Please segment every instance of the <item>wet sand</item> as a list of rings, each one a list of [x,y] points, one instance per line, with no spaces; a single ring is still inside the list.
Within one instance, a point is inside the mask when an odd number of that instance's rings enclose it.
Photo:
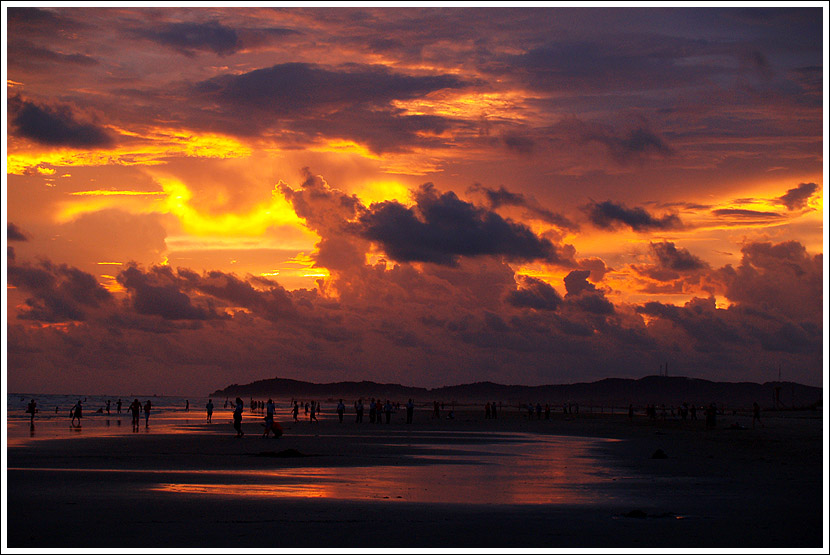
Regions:
[[[497,420],[485,420],[480,412],[458,410],[456,420],[431,420],[428,413],[417,413],[415,425],[406,426],[398,413],[390,425],[339,423],[328,414],[319,424],[281,420],[286,432],[280,439],[262,439],[259,420],[247,414],[242,423],[247,436],[236,440],[227,414],[217,412],[211,425],[169,420],[131,434],[128,416],[106,435],[84,431],[68,437],[9,442],[7,479],[9,547],[210,547],[363,547],[696,548],[822,547],[824,528],[822,414],[812,413],[765,417],[765,427],[752,429],[749,416],[721,417],[715,430],[705,430],[703,421],[650,421],[641,416],[582,414],[572,419],[557,413],[548,421],[527,420],[520,412],[506,413]],[[729,429],[736,420],[748,429]],[[659,448],[668,458],[651,458]]]

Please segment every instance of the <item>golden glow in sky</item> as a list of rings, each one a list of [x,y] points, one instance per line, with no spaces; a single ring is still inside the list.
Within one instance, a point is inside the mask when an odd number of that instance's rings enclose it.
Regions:
[[[672,351],[709,377],[751,375],[765,358],[803,369],[804,379],[815,381],[825,238],[824,78],[821,9],[807,7],[746,13],[730,9],[592,10],[589,25],[581,8],[548,7],[487,10],[373,7],[319,8],[93,8],[87,7],[9,7],[8,27],[6,180],[12,338],[20,354],[43,342],[66,349],[53,335],[61,322],[71,335],[121,327],[134,343],[122,352],[142,352],[155,332],[180,348],[175,357],[154,346],[148,368],[182,359],[185,374],[258,376],[271,359],[285,360],[293,376],[329,377],[333,372],[432,385],[457,367],[457,379],[536,383],[586,379],[613,365],[615,375],[641,375],[641,367]],[[200,344],[224,345],[208,355]],[[125,354],[124,368],[139,364]]]

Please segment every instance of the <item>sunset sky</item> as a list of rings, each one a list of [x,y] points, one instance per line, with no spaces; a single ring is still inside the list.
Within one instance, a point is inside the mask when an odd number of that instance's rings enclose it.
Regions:
[[[669,374],[726,381],[784,380],[821,386],[823,361],[825,115],[823,45],[827,14],[822,8],[438,7],[251,8],[109,7],[5,7],[6,99],[7,381],[10,392],[203,394],[226,385],[277,376],[318,382],[366,380],[430,387],[482,381],[535,385],[654,375],[667,361]]]

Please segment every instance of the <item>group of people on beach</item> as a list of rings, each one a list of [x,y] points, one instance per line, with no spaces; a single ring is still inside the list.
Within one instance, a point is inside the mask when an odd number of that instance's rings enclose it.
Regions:
[[[152,408],[152,403],[149,399],[142,405],[140,401],[136,398],[128,408],[132,416],[132,425],[135,431],[138,429],[140,420],[140,413],[143,412],[145,417],[145,427],[149,427],[149,419]],[[83,402],[80,398],[70,410],[69,416],[71,417],[70,425],[74,427],[81,427],[84,411]],[[30,416],[30,420],[32,427],[34,424],[34,416],[38,411],[36,402],[33,398],[28,405],[26,411]],[[105,406],[98,409],[96,412],[101,413],[111,414],[111,401],[107,400]],[[120,397],[115,404],[116,406],[117,414],[121,415],[123,403]],[[58,407],[55,407],[55,412],[58,413]]]

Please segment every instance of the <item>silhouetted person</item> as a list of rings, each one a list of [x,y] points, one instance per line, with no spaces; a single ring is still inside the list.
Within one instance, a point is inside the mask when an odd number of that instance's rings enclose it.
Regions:
[[[129,407],[132,415],[132,424],[134,431],[138,429],[141,408],[141,404],[136,398]]]
[[[712,429],[716,427],[716,415],[717,411],[715,403],[711,403],[706,409],[705,413],[706,425],[706,429]]]
[[[376,409],[375,399],[371,398],[369,402],[369,421],[371,424],[375,423],[376,415],[377,414]]]
[[[363,423],[364,405],[361,397],[357,402],[355,409],[356,413],[356,423]]]
[[[33,399],[32,399],[27,406],[26,412],[30,414],[30,425],[33,426],[35,413],[37,412],[36,403],[37,402]]]
[[[387,398],[385,405],[384,404],[384,409],[386,420],[386,424],[390,424],[391,420],[392,405],[391,404]]]
[[[410,398],[406,405],[406,424],[413,424],[414,405],[413,400]]]
[[[149,427],[149,418],[152,406],[151,402],[148,398],[144,406],[145,420],[145,427]]]
[[[376,402],[375,411],[376,409],[376,423],[378,424],[382,424],[382,418],[383,406],[379,397]]]
[[[692,403],[690,407],[690,414],[691,420],[697,420],[697,409],[696,404]]]
[[[268,437],[274,426],[275,405],[273,401],[270,397],[265,406],[266,410],[265,421],[265,431],[262,437]],[[277,437],[276,432],[274,437]]]
[[[73,406],[72,413],[72,417],[71,424],[74,425],[76,418],[78,421],[78,426],[80,426],[82,417],[83,416],[82,411],[82,403],[79,399],[78,402]]]
[[[242,414],[244,408],[243,401],[238,396],[236,399],[236,404],[234,405],[233,420],[233,426],[237,433],[236,437],[239,438],[245,435],[241,428]]]
[[[122,402],[120,397],[116,403],[117,414],[121,414],[122,410]]]
[[[756,420],[761,426],[762,427],[764,427],[764,425],[761,421],[760,414],[760,407],[758,403],[757,402],[753,402],[753,419],[752,424],[754,429],[755,425]]]
[[[188,412],[189,410],[189,400],[186,400],[186,404],[185,411]]]
[[[541,407],[540,403],[537,402],[536,407],[536,412],[537,420],[541,420],[542,407]]]
[[[110,400],[107,400],[106,405],[106,413],[110,416],[111,404]]]
[[[317,406],[315,401],[312,401],[310,407],[310,417],[309,421],[312,422],[318,422],[316,415],[317,410]]]
[[[487,402],[485,406],[485,419],[490,419],[491,415],[491,407],[489,402]]]
[[[214,405],[211,398],[206,405],[207,423],[211,423],[212,421],[212,417],[214,406]]]
[[[628,410],[628,416],[629,420],[633,420],[634,412],[633,404],[630,404]]]
[[[337,411],[339,422],[342,423],[344,418],[345,406],[342,399],[340,399],[337,406]]]
[[[298,420],[299,406],[297,401],[295,401],[294,404],[292,412],[293,414],[293,420],[296,422],[300,421]]]
[[[497,414],[496,404],[494,401],[491,406],[491,418],[493,419],[497,419],[498,413]]]

